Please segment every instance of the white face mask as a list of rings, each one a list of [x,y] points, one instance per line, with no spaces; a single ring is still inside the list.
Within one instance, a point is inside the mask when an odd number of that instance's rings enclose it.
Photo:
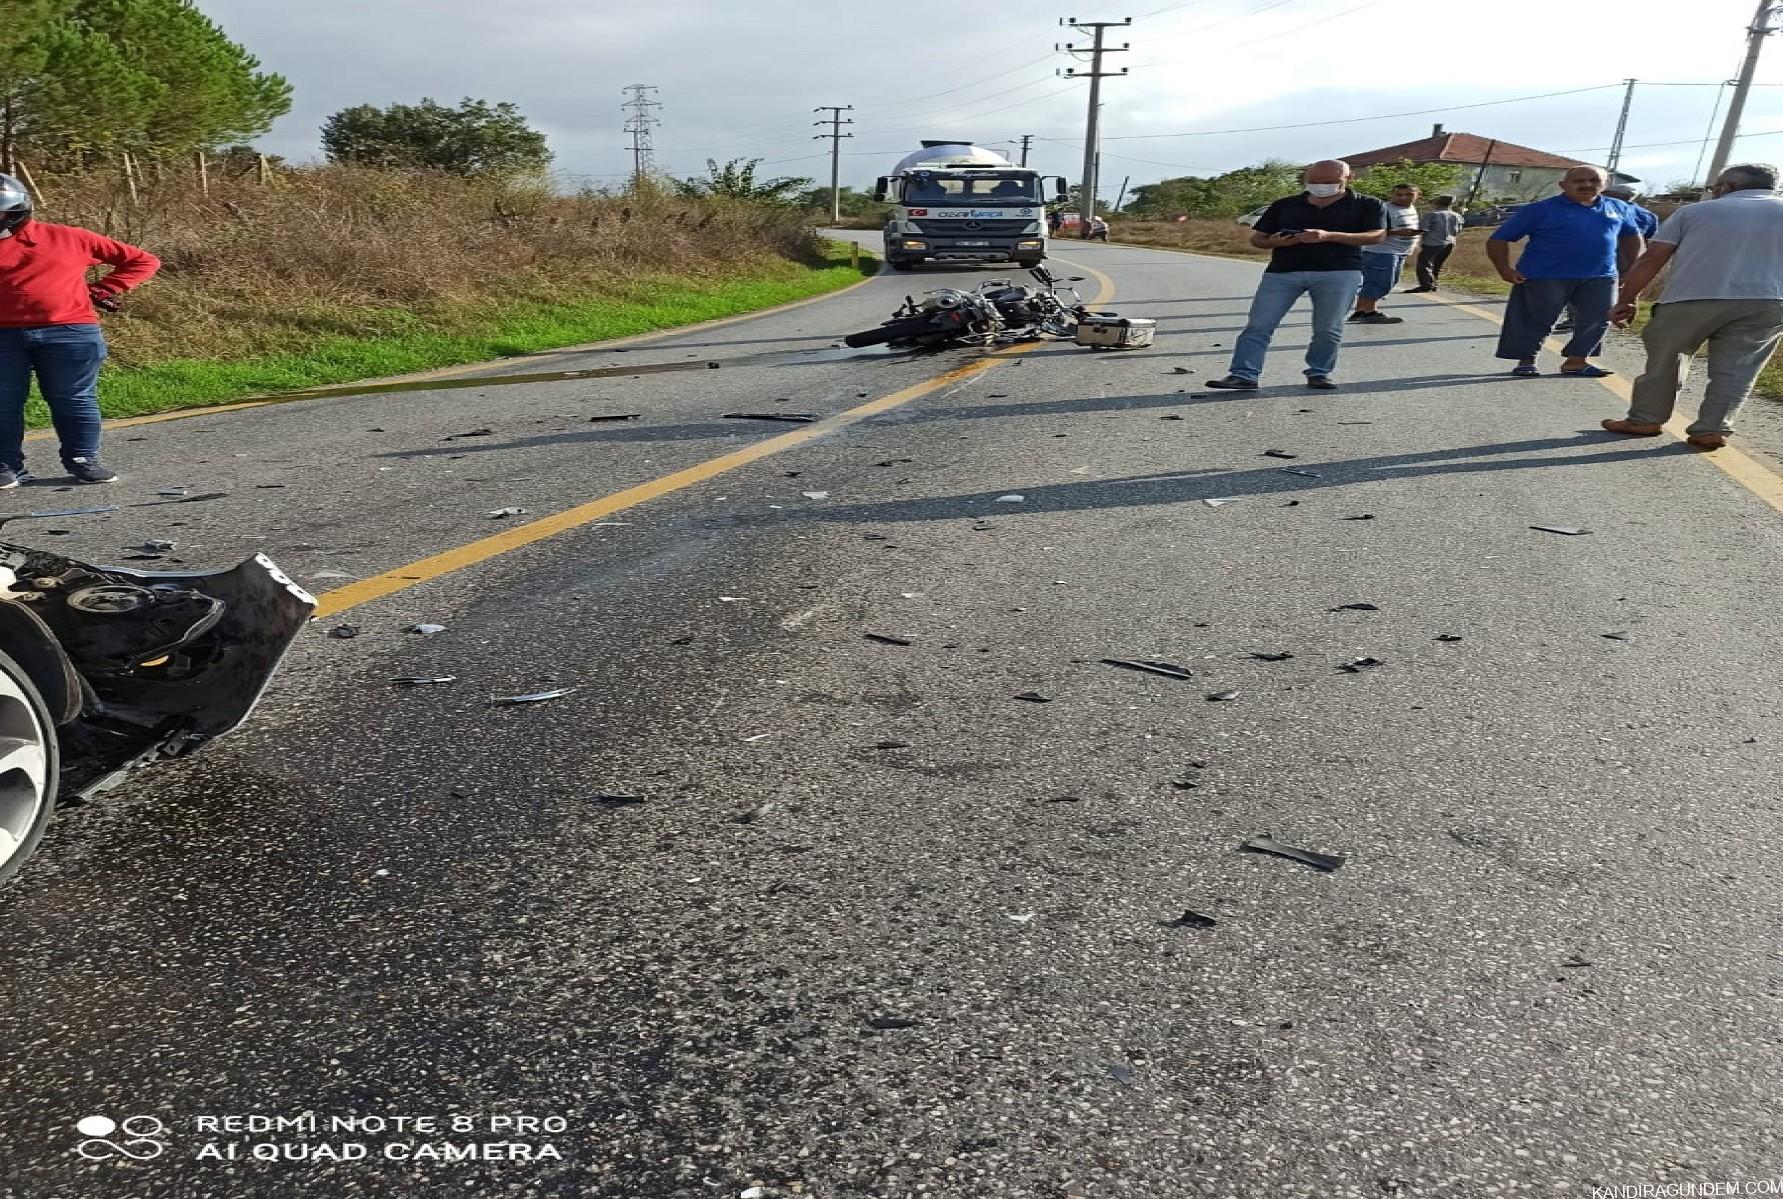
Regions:
[[[1305,190],[1312,196],[1322,198],[1336,196],[1345,190],[1342,183],[1306,183]]]

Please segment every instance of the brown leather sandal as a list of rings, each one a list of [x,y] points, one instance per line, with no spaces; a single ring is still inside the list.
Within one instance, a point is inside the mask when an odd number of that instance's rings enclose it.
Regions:
[[[1613,418],[1601,420],[1601,425],[1606,431],[1633,436],[1657,436],[1664,430],[1661,425],[1636,422],[1627,419]]]

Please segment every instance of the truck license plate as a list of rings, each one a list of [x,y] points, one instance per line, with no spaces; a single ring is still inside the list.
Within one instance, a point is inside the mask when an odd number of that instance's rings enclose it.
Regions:
[[[990,242],[982,240],[964,240],[954,243],[961,247],[988,247]]]

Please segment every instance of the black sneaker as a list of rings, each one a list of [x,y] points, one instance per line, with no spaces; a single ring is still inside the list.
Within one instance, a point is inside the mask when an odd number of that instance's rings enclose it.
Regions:
[[[1306,379],[1306,386],[1311,389],[1326,390],[1336,390],[1339,386],[1326,375],[1308,375]]]
[[[28,473],[21,468],[17,470],[0,465],[0,490],[17,488],[24,479],[29,477]]]
[[[1438,288],[1430,287],[1417,286],[1411,288],[1403,289],[1401,294],[1422,294],[1435,292]]]
[[[96,458],[74,457],[65,461],[64,466],[77,482],[91,484],[113,483],[119,478],[116,473],[103,466]]]
[[[1391,316],[1378,311],[1353,313],[1350,321],[1357,323],[1380,325],[1403,323],[1403,318]]]
[[[1233,375],[1229,375],[1223,378],[1205,381],[1204,386],[1215,389],[1238,390],[1256,390],[1259,385],[1257,381]]]

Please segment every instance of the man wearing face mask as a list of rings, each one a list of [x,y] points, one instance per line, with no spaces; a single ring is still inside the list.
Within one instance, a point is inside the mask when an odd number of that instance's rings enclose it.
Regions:
[[[1522,207],[1494,231],[1486,245],[1488,257],[1503,280],[1512,284],[1496,355],[1519,363],[1510,373],[1518,377],[1537,377],[1536,355],[1564,310],[1573,317],[1573,335],[1565,347],[1560,373],[1572,377],[1600,378],[1614,373],[1587,361],[1600,351],[1619,270],[1630,267],[1643,248],[1639,225],[1628,203],[1602,195],[1608,178],[1599,167],[1583,166],[1570,169],[1560,182],[1561,194]],[[1510,265],[1510,243],[1527,238],[1528,243],[1515,268]]]
[[[1380,200],[1350,190],[1351,168],[1342,160],[1322,160],[1303,171],[1304,193],[1274,201],[1252,227],[1251,245],[1271,250],[1271,259],[1253,299],[1246,326],[1236,342],[1228,376],[1205,383],[1215,389],[1256,390],[1268,348],[1281,321],[1302,295],[1310,296],[1313,312],[1313,333],[1305,357],[1306,386],[1331,391],[1346,318],[1362,282],[1361,247],[1381,243],[1387,236],[1386,210]]]
[[[1783,338],[1783,197],[1778,196],[1779,169],[1763,163],[1727,167],[1711,188],[1714,200],[1682,206],[1659,227],[1646,253],[1625,276],[1611,318],[1620,326],[1635,318],[1639,296],[1669,262],[1671,274],[1642,334],[1648,355],[1646,369],[1634,382],[1631,408],[1625,418],[1601,421],[1606,430],[1632,436],[1659,436],[1670,417],[1689,362],[1706,342],[1708,383],[1696,418],[1686,429],[1687,442],[1707,451],[1722,447],[1732,430],[1731,420],[1749,394],[1756,377]]]

